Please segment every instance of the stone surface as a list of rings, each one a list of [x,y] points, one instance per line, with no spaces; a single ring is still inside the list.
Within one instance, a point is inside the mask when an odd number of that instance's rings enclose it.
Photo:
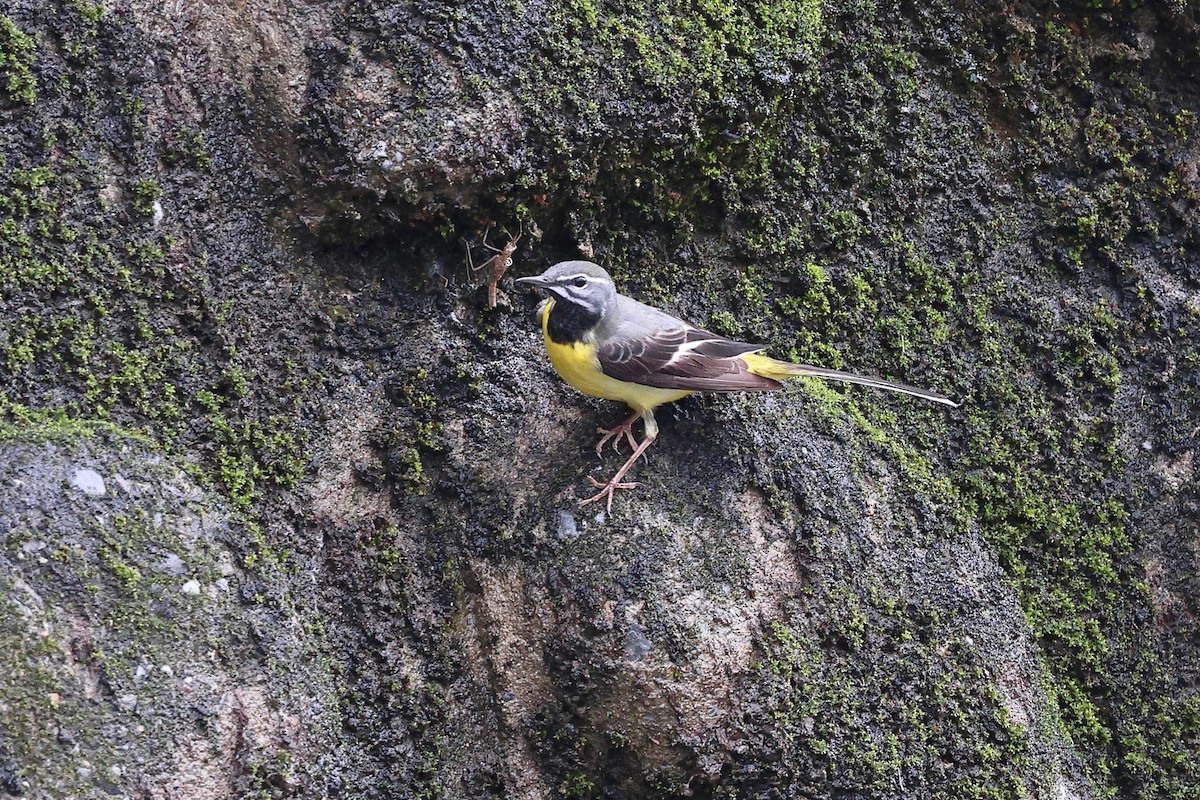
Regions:
[[[0,16],[0,791],[31,797],[1080,797],[1188,797],[1199,786],[1197,425],[1200,414],[1200,90],[1194,4],[772,3],[698,4],[353,2],[223,4],[9,0]],[[582,255],[603,263],[627,292],[781,356],[923,384],[964,400],[954,411],[860,390],[802,383],[772,395],[690,398],[658,413],[662,434],[611,511],[576,505],[621,459],[594,453],[594,431],[628,412],[569,393],[548,368],[526,292],[489,311],[465,253],[483,261],[493,246],[521,233],[512,275]]]

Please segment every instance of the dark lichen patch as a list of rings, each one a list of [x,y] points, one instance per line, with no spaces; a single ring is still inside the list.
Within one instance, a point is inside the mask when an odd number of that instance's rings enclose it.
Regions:
[[[331,654],[330,667],[339,676],[339,701],[342,707],[384,711],[389,722],[382,728],[375,728],[373,713],[350,713],[347,723],[359,744],[350,756],[354,763],[373,764],[363,786],[384,793],[401,784],[415,797],[450,797],[460,790],[475,793],[448,777],[461,757],[454,745],[468,731],[485,738],[480,719],[464,720],[455,716],[460,691],[476,691],[459,680],[464,667],[455,628],[468,601],[464,598],[462,567],[447,555],[451,537],[414,541],[410,533],[377,520],[369,529],[347,530],[325,521],[323,527],[337,556],[337,570],[327,579],[378,612],[365,619],[362,633],[388,648],[403,648],[404,659],[360,658],[353,649]],[[470,769],[485,786],[495,765],[480,746],[481,739],[475,739]],[[336,621],[330,625],[330,635],[346,637],[347,633]],[[456,622],[441,624],[443,617]]]

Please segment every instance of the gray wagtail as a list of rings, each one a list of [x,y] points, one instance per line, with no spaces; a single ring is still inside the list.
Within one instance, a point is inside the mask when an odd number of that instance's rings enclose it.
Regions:
[[[546,350],[556,371],[568,384],[587,395],[626,403],[635,413],[612,429],[597,428],[602,437],[596,447],[598,454],[611,439],[615,450],[624,435],[634,452],[621,468],[605,484],[588,477],[601,491],[581,502],[581,506],[605,498],[610,511],[615,490],[638,486],[621,480],[657,437],[658,429],[653,412],[658,407],[696,392],[773,391],[782,388],[781,380],[802,376],[841,381],[902,393],[954,407],[960,405],[941,394],[890,381],[807,365],[780,361],[760,354],[762,346],[729,340],[618,293],[607,271],[588,261],[569,261],[556,264],[540,275],[515,280],[545,291],[550,296],[539,309]],[[645,437],[639,445],[631,430],[639,417],[644,419]]]

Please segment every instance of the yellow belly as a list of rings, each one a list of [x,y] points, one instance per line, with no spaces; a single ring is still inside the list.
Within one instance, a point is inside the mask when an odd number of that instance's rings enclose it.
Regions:
[[[624,402],[641,415],[645,415],[661,404],[674,401],[693,393],[689,390],[662,389],[614,379],[602,372],[596,353],[595,341],[589,339],[564,345],[555,342],[550,338],[547,329],[549,315],[553,300],[545,304],[541,317],[545,346],[552,364],[560,376],[571,386],[582,393],[599,398]]]

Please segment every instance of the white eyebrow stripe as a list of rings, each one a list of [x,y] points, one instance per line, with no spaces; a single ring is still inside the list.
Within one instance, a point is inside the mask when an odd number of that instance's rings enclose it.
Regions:
[[[588,281],[593,282],[598,282],[613,283],[611,279],[585,273],[579,273],[577,274],[563,277],[558,280],[565,282],[572,282],[580,278],[583,278]]]

